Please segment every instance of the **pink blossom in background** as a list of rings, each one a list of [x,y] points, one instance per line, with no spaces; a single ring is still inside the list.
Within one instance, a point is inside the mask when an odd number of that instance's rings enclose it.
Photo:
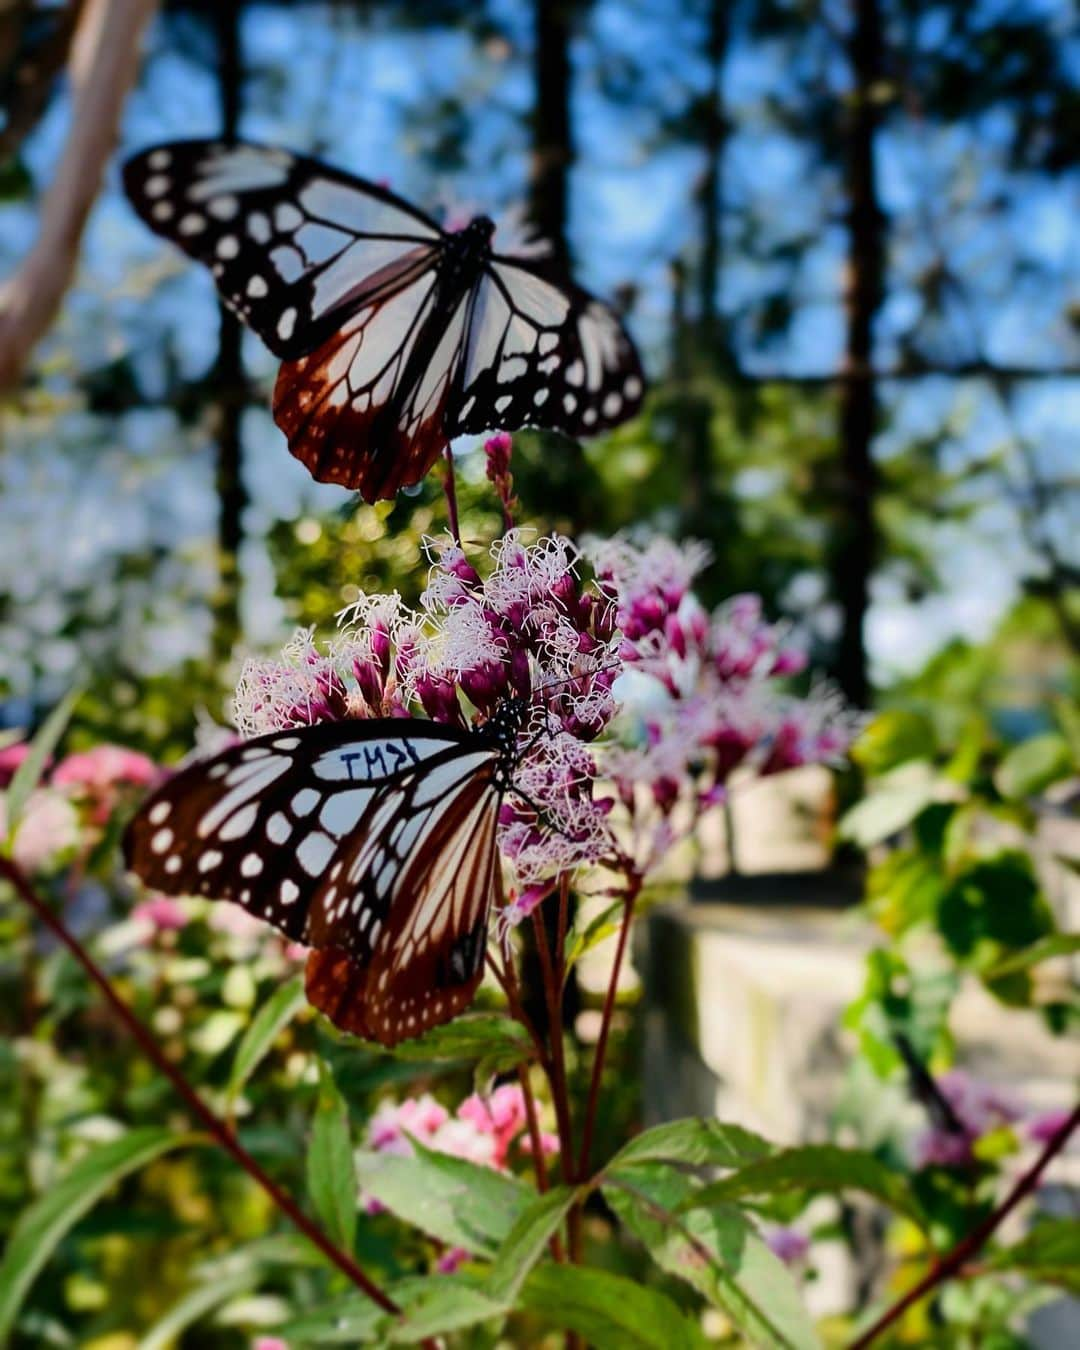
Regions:
[[[1024,1114],[1018,1102],[992,1085],[974,1078],[964,1070],[954,1069],[936,1078],[937,1087],[957,1117],[959,1130],[936,1124],[923,1131],[915,1141],[915,1165],[922,1167],[931,1165],[954,1166],[969,1163],[973,1158],[973,1146],[981,1136],[995,1129],[1015,1123]]]
[[[470,1253],[462,1247],[452,1247],[443,1252],[439,1257],[436,1263],[436,1273],[449,1275],[455,1273],[460,1266],[470,1258]]]
[[[174,898],[162,895],[156,895],[139,903],[132,911],[132,918],[150,926],[154,932],[164,932],[182,929],[188,923],[188,917],[181,903]]]
[[[87,751],[68,755],[57,765],[51,776],[51,785],[86,789],[98,793],[117,784],[129,784],[135,786],[147,786],[156,782],[162,774],[158,766],[144,754],[114,744],[101,744]]]
[[[21,869],[29,874],[55,869],[71,859],[82,843],[83,834],[78,813],[66,795],[46,787],[35,790],[27,800],[15,834],[12,857]],[[8,832],[6,802],[0,796],[0,837],[6,836]]]
[[[549,1157],[559,1153],[561,1145],[557,1135],[548,1131],[539,1131],[539,1138],[541,1154],[545,1157]],[[526,1133],[520,1140],[520,1148],[524,1154],[531,1155],[532,1151],[531,1137]]]
[[[458,1116],[473,1123],[480,1133],[491,1137],[493,1142],[493,1163],[497,1168],[505,1165],[511,1144],[526,1129],[527,1119],[523,1092],[519,1084],[507,1084],[496,1088],[492,1094],[486,1098],[474,1093],[458,1108]]]
[[[409,1136],[429,1145],[437,1132],[449,1117],[449,1112],[428,1093],[419,1098],[407,1099],[401,1104],[382,1102],[367,1124],[367,1145],[374,1150],[410,1156],[413,1151]]]
[[[8,786],[14,776],[16,771],[30,752],[30,745],[26,742],[16,742],[0,748],[0,788]]]
[[[252,1350],[290,1350],[288,1343],[280,1338],[271,1336],[257,1337],[252,1343]]]
[[[1063,1129],[1073,1113],[1066,1109],[1060,1109],[1041,1113],[1035,1116],[1027,1123],[1026,1130],[1028,1138],[1034,1142],[1044,1144],[1048,1143]]]

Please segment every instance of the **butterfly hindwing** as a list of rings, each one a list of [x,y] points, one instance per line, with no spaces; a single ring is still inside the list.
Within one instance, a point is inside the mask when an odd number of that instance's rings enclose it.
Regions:
[[[457,728],[411,718],[385,721],[325,723],[261,736],[181,771],[151,797],[133,820],[124,842],[128,864],[148,886],[173,894],[198,894],[235,901],[292,937],[316,947],[308,962],[312,1002],[342,1027],[390,1043],[449,1019],[468,1004],[482,974],[488,912],[495,889],[495,831],[501,794],[494,775],[501,751],[490,740]]]
[[[420,272],[435,265],[443,235],[437,224],[385,189],[289,151],[255,145],[193,140],[158,145],[127,162],[124,169],[125,190],[138,212],[150,226],[211,270],[222,295],[276,355],[289,360],[314,350],[364,305],[396,293]]]
[[[636,349],[612,309],[565,279],[554,279],[539,265],[495,255],[491,260],[473,293],[466,353],[460,371],[448,430],[450,435],[533,426],[555,428],[574,436],[586,436],[613,427],[638,411],[644,393],[644,377]]]

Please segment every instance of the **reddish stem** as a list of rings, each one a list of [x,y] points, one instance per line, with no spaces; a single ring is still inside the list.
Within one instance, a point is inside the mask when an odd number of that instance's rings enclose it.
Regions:
[[[640,877],[632,876],[629,880],[614,960],[606,994],[595,1052],[583,1127],[581,1147],[578,1163],[578,1177],[583,1180],[589,1175],[590,1161],[600,1090],[607,1047],[617,996],[618,981],[625,955],[636,900],[641,884]]]
[[[132,1010],[117,994],[107,976],[60,918],[36,892],[17,866],[8,859],[0,857],[0,874],[8,880],[17,893],[75,958],[154,1066],[171,1084],[193,1115],[199,1119],[216,1142],[249,1174],[299,1230],[340,1270],[375,1303],[389,1313],[400,1313],[399,1306],[371,1280],[350,1255],[335,1244],[297,1205],[290,1195],[273,1180],[224,1123],[202,1100],[178,1068],[167,1059],[154,1037]]]
[[[906,1311],[935,1288],[962,1270],[1021,1201],[1036,1188],[1042,1174],[1053,1158],[1065,1145],[1072,1134],[1080,1125],[1080,1103],[1065,1122],[1051,1137],[1031,1168],[1020,1177],[1002,1202],[975,1228],[943,1257],[933,1263],[926,1275],[873,1323],[871,1327],[850,1344],[847,1350],[865,1350],[886,1330],[900,1319]]]
[[[446,468],[443,485],[447,506],[448,522],[452,536],[457,545],[461,548],[461,540],[456,492],[456,480],[454,459],[452,450],[448,444],[443,451]]]
[[[573,1184],[573,1140],[563,1042],[562,1007],[562,983],[554,968],[542,915],[539,908],[533,912],[532,918],[543,981],[549,1021],[549,1078],[560,1138],[560,1163],[564,1183]]]

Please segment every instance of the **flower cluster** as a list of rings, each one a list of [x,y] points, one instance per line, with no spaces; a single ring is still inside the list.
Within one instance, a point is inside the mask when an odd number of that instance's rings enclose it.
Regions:
[[[706,547],[693,541],[680,545],[656,536],[642,539],[620,536],[608,541],[592,541],[585,550],[615,610],[625,672],[616,689],[623,708],[621,744],[604,761],[629,812],[638,811],[638,787],[646,786],[663,819],[655,837],[664,844],[671,840],[670,816],[678,802],[690,800],[693,816],[724,798],[731,775],[739,768],[766,775],[810,763],[839,761],[847,750],[861,723],[834,691],[822,686],[804,698],[786,692],[784,680],[806,668],[807,654],[786,625],[768,623],[757,595],[736,595],[709,615],[692,590],[694,580],[708,559]]]

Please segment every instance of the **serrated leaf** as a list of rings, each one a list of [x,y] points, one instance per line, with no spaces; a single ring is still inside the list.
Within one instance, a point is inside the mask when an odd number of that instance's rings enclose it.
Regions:
[[[1057,733],[1050,732],[1030,738],[1011,749],[998,766],[994,776],[995,785],[1003,797],[1013,801],[1035,796],[1051,785],[1076,771],[1070,746],[1065,737]]]
[[[830,1145],[807,1145],[784,1150],[751,1164],[695,1193],[692,1202],[695,1207],[707,1207],[749,1197],[801,1192],[808,1194],[856,1190],[874,1197],[895,1211],[904,1215],[921,1227],[925,1227],[926,1219],[903,1174],[888,1168],[869,1152]]]
[[[28,753],[13,775],[6,794],[7,830],[6,849],[9,853],[29,797],[40,781],[46,765],[67,726],[73,711],[83,691],[77,688],[72,690],[56,705],[31,742]]]
[[[1032,1279],[1060,1286],[1080,1295],[1080,1221],[1068,1219],[1047,1219],[1038,1222],[1031,1232],[1021,1241],[995,1253],[988,1264],[994,1269],[1020,1272]]]
[[[395,1058],[408,1061],[470,1061],[482,1059],[495,1066],[493,1072],[506,1072],[532,1056],[533,1046],[528,1034],[520,1024],[504,1016],[493,1014],[470,1014],[434,1028],[421,1037],[402,1042],[389,1051],[383,1046],[371,1047],[383,1054],[392,1054]]]
[[[347,1107],[329,1071],[320,1064],[320,1084],[307,1159],[308,1187],[315,1210],[322,1224],[337,1245],[351,1253],[355,1245],[358,1198],[358,1187]]]
[[[1073,955],[1080,951],[1080,933],[1056,933],[1044,938],[1013,954],[984,973],[983,978],[990,981],[1028,969],[1048,960]]]
[[[133,1131],[94,1150],[82,1158],[17,1218],[0,1264],[0,1343],[7,1338],[30,1286],[66,1234],[114,1184],[171,1149],[188,1146],[201,1137],[150,1127]]]
[[[666,1165],[650,1163],[627,1166],[611,1174],[603,1189],[606,1200],[629,1231],[641,1241],[660,1268],[681,1279],[722,1310],[752,1345],[774,1350],[817,1350],[819,1343],[793,1277],[738,1210],[731,1206],[675,1212],[692,1200],[697,1185],[693,1179]]]
[[[508,1174],[461,1159],[433,1151],[416,1144],[414,1156],[399,1156],[386,1153],[362,1152],[355,1155],[359,1179],[364,1192],[380,1202],[393,1213],[438,1240],[481,1256],[492,1258],[532,1196],[528,1187]]]
[[[739,1167],[765,1157],[772,1152],[772,1146],[760,1136],[738,1125],[701,1117],[692,1117],[663,1124],[643,1131],[617,1152],[604,1171],[628,1163],[655,1160],[681,1163],[700,1166]]]
[[[304,981],[302,976],[297,976],[278,987],[260,1007],[246,1029],[235,1054],[226,1091],[226,1100],[229,1105],[233,1103],[280,1033],[305,1003]]]
[[[552,1326],[578,1333],[590,1344],[609,1350],[706,1350],[709,1343],[696,1323],[665,1295],[622,1276],[598,1269],[552,1263],[536,1267],[522,1289],[522,1305],[539,1315]]]
[[[562,1223],[579,1193],[575,1188],[557,1187],[534,1200],[521,1211],[499,1249],[485,1290],[494,1301],[508,1303],[516,1298],[528,1273],[542,1256],[551,1238]]]

